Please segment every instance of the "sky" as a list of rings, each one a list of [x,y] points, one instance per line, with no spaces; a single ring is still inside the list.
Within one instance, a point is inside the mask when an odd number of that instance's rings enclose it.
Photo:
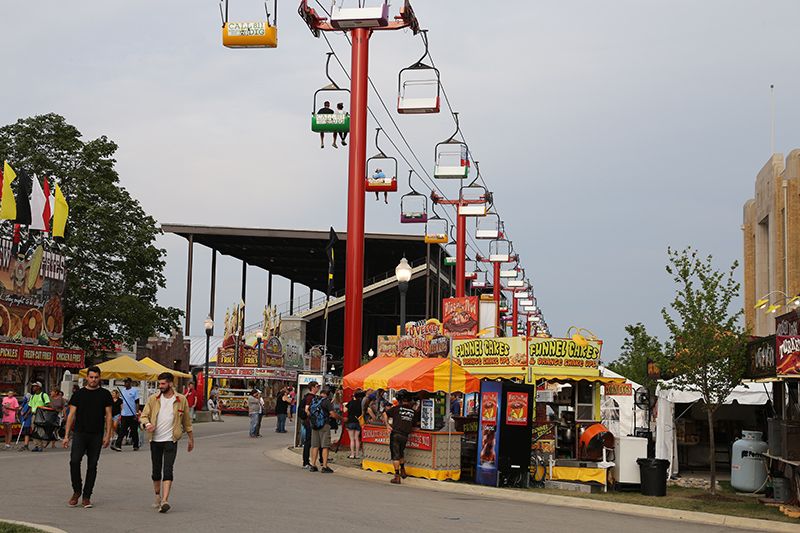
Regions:
[[[755,176],[771,155],[771,88],[774,84],[774,152],[786,154],[800,145],[800,108],[791,104],[800,87],[797,65],[799,4],[791,1],[636,1],[508,2],[417,0],[411,3],[429,39],[431,57],[440,71],[442,85],[479,167],[553,335],[564,336],[570,326],[584,327],[604,341],[603,362],[618,357],[627,325],[640,322],[663,341],[669,336],[660,311],[674,299],[676,287],[665,269],[668,248],[694,247],[722,270],[742,259],[742,205],[754,195]],[[120,182],[158,222],[315,230],[346,229],[347,151],[319,147],[319,136],[309,130],[315,91],[329,83],[325,75],[326,39],[314,37],[297,14],[298,1],[278,0],[278,49],[230,50],[221,45],[221,17],[216,2],[192,0],[120,2],[39,0],[35,2],[6,2],[0,7],[1,125],[48,112],[61,114],[89,140],[105,135],[119,145],[116,158]],[[432,174],[435,145],[456,130],[447,106],[439,115],[403,116],[394,112],[399,70],[417,61],[425,50],[421,39],[408,31],[376,32],[370,42],[370,77],[380,98],[371,89],[369,133],[380,124],[399,148],[382,139],[382,151],[399,159],[400,192],[386,205],[367,197],[366,232],[422,233],[421,226],[399,224],[399,195],[408,191],[406,158],[419,174]],[[185,308],[187,244],[180,236],[164,235],[157,243],[167,251],[167,288],[159,293],[160,304]],[[201,335],[208,308],[210,251],[196,246],[191,333]],[[223,256],[218,261],[217,322],[223,321],[224,309],[239,301],[241,265]],[[248,269],[248,324],[266,301],[266,272]],[[230,21],[264,20],[264,4],[245,0],[230,0]],[[348,71],[351,51],[343,33],[325,35]],[[433,185],[448,198],[458,196],[457,181],[414,182],[424,194]],[[288,301],[289,281],[276,277],[273,303]],[[330,73],[340,86],[347,86],[346,74],[334,59]],[[384,102],[411,148],[406,147],[379,99]],[[367,154],[377,152],[371,139]]]

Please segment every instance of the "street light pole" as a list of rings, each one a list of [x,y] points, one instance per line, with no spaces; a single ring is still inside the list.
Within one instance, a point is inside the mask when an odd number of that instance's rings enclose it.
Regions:
[[[400,261],[395,270],[398,281],[398,286],[400,293],[400,335],[404,334],[406,319],[406,295],[410,279],[413,271],[404,256]]]
[[[213,320],[210,315],[204,320],[204,325],[207,339],[206,344],[204,377],[203,405],[207,407],[209,386],[211,385],[211,381],[209,377],[209,363],[210,341],[210,337],[213,332]]]

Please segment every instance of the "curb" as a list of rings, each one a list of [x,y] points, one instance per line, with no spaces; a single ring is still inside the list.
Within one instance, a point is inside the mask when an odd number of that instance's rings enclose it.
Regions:
[[[633,504],[609,502],[557,495],[541,494],[484,486],[463,484],[416,478],[403,479],[403,484],[436,491],[490,497],[499,499],[600,511],[645,517],[688,522],[706,525],[713,525],[773,532],[798,532],[798,524],[715,514],[658,507],[652,507]],[[347,477],[375,482],[388,480],[386,474],[348,467],[334,465],[334,472]],[[264,451],[265,456],[289,464],[296,465],[300,457],[287,448]]]
[[[18,521],[0,518],[0,522],[4,522],[19,525],[35,528],[49,533],[68,533],[61,529],[50,526]]]

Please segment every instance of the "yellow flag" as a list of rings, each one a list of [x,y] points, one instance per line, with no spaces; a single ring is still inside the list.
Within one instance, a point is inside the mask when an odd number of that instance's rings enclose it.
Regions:
[[[0,219],[5,219],[16,220],[17,216],[15,197],[11,188],[11,182],[16,178],[16,174],[10,166],[7,161],[4,161],[4,175],[2,187],[2,201],[0,204]]]
[[[64,233],[68,215],[69,207],[66,200],[61,191],[59,186],[56,183],[55,190],[55,205],[52,230],[53,237],[64,237]]]

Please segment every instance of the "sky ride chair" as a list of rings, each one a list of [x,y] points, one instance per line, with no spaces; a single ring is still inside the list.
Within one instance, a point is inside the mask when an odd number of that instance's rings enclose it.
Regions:
[[[459,196],[458,215],[463,216],[484,217],[487,213],[487,203],[491,203],[492,194],[483,186],[476,184],[477,178],[470,185],[460,187]]]
[[[394,192],[398,191],[397,182],[398,163],[396,158],[384,155],[378,144],[378,139],[381,128],[376,128],[376,134],[375,143],[378,154],[368,159],[366,163],[366,176],[365,191],[378,193],[381,192]]]
[[[270,22],[270,15],[267,2],[264,2],[266,17],[265,21],[245,22],[229,22],[228,13],[228,0],[220,0],[220,11],[222,18],[222,42],[225,47],[236,49],[241,48],[277,48],[277,0],[273,0],[274,4],[272,25]]]
[[[349,113],[337,113],[332,109],[336,106],[337,99],[332,96],[337,94],[341,95],[346,93],[346,98],[340,98],[341,102],[349,104],[350,100],[350,93],[349,89],[341,89],[329,75],[329,67],[331,56],[334,54],[328,51],[326,65],[326,76],[331,83],[323,88],[317,90],[314,94],[312,113],[312,121],[311,128],[313,132],[349,132],[350,124],[350,118]],[[331,103],[331,109],[332,113],[317,113],[325,101]],[[319,98],[320,94],[325,97]]]
[[[401,208],[401,214],[400,223],[426,223],[428,219],[427,212],[427,197],[416,191],[411,183],[411,175],[415,172],[409,169],[409,175],[408,179],[410,192],[401,196],[400,206]]]
[[[453,113],[454,120],[456,121],[456,132],[448,139],[437,144],[435,148],[435,159],[434,178],[439,179],[464,179],[468,176],[470,164],[469,161],[469,151],[465,141],[456,139],[456,137],[460,132],[458,121],[458,113]]]
[[[344,0],[340,2],[340,6],[336,6],[336,0],[334,0],[331,9],[330,23],[335,28],[344,30],[358,28],[366,28],[385,27],[389,25],[389,6],[387,1],[382,2],[378,7],[364,7],[344,8]]]
[[[477,219],[476,232],[476,239],[495,239],[500,238],[502,230],[502,222],[498,214],[492,211],[488,211],[485,217],[479,218]]]
[[[448,221],[439,217],[435,210],[435,206],[431,206],[434,216],[427,219],[425,229],[425,243],[435,243],[446,244],[448,241],[449,225]]]
[[[398,76],[398,96],[397,111],[401,114],[415,114],[440,113],[440,95],[441,87],[439,70],[434,67],[423,62],[426,56],[433,62],[429,54],[427,35],[427,30],[421,30],[421,34],[425,47],[425,53],[417,62],[401,70]],[[435,87],[435,95],[432,88]]]

